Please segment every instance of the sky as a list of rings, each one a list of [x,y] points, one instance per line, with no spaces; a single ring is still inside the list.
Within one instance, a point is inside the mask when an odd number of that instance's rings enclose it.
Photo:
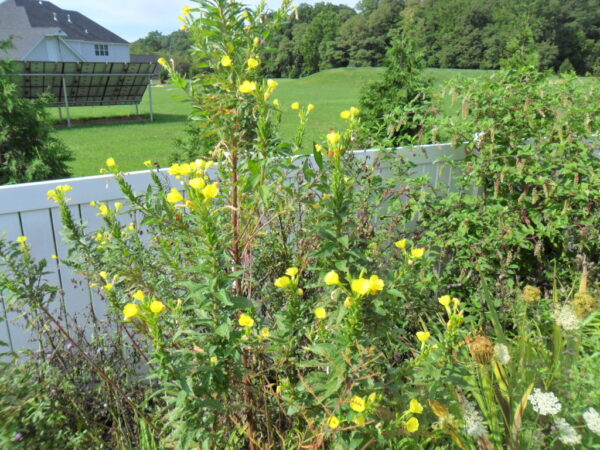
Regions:
[[[157,30],[167,35],[181,26],[177,18],[185,4],[193,7],[194,3],[188,0],[49,0],[60,8],[78,11],[121,37],[131,42],[146,35],[151,31]],[[353,7],[357,0],[320,0],[338,4],[346,4]],[[281,4],[279,0],[268,0],[269,7],[276,8]],[[315,4],[318,0],[298,0],[298,4],[303,3]],[[259,0],[248,0],[244,2],[251,6],[256,6]]]

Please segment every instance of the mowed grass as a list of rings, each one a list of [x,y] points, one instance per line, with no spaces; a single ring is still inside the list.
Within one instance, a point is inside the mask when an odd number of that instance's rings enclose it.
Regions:
[[[177,149],[176,138],[185,138],[185,130],[192,107],[178,89],[167,85],[152,88],[155,121],[116,121],[112,123],[97,123],[92,120],[88,123],[78,124],[72,128],[60,128],[57,135],[74,151],[75,159],[71,165],[74,177],[97,174],[107,157],[114,157],[124,171],[144,170],[143,162],[150,159],[164,166],[168,164],[169,158]],[[283,110],[281,131],[282,139],[289,140],[295,135],[298,123],[297,112],[290,109],[291,102],[298,101],[305,106],[311,103],[317,107],[311,114],[304,142],[320,141],[331,128],[340,129],[346,125],[339,115],[342,110],[358,105],[361,90],[367,83],[380,79],[384,68],[345,68],[327,70],[301,79],[279,79],[280,85],[272,99],[278,98]],[[71,108],[71,118],[76,119],[112,118],[135,115],[135,106],[124,106]],[[435,84],[440,86],[448,80],[457,76],[472,77],[484,76],[491,72],[475,70],[428,69],[427,74]],[[139,110],[140,114],[149,115],[149,100],[147,91]],[[58,120],[58,110],[54,107],[50,113]],[[449,112],[453,107],[447,106]]]

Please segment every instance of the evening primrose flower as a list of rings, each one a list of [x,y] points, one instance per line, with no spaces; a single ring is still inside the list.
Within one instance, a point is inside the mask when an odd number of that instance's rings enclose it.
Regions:
[[[275,107],[280,107],[280,103],[278,99],[276,99],[272,102]]]
[[[352,297],[348,296],[344,301],[343,305],[345,306],[343,307],[349,308],[352,304]]]
[[[407,244],[407,240],[406,239],[402,239],[400,240],[395,242],[394,245],[398,248],[403,250],[405,249]]]
[[[160,301],[156,300],[150,303],[150,309],[153,313],[158,314],[166,310],[168,308]]]
[[[423,407],[418,400],[419,399],[411,399],[410,403],[409,404],[409,411],[414,414],[421,414],[423,411]]]
[[[157,62],[163,67],[166,68],[168,68],[168,64],[167,60],[163,57],[160,57]]]
[[[103,286],[104,290],[109,291],[113,289],[113,284],[109,282],[110,283],[107,283]]]
[[[18,243],[23,244],[29,239],[25,236],[18,236],[20,237],[16,237],[18,238],[16,239]]]
[[[345,110],[340,113],[340,117],[345,120],[347,120],[351,117],[349,116],[351,115],[349,110]]]
[[[250,328],[254,326],[254,319],[248,315],[244,313],[242,313],[239,318],[238,322],[240,326],[248,328]]]
[[[143,292],[140,290],[138,290],[131,296],[135,299],[142,302],[145,300],[145,296]]]
[[[444,306],[447,307],[450,305],[451,301],[451,296],[449,295],[445,295],[438,298],[438,302]]]
[[[139,313],[139,309],[138,305],[131,303],[127,303],[129,304],[126,304],[123,310],[124,319],[125,321],[129,321]]]
[[[287,269],[285,273],[287,273],[285,274],[291,277],[295,277],[298,274],[299,270],[297,267],[291,267]]]
[[[226,55],[222,57],[220,63],[223,67],[230,67],[232,64],[232,59],[227,55]]]
[[[308,104],[307,109],[308,112],[312,112],[315,108],[316,107],[312,104]]]
[[[204,188],[206,184],[203,178],[194,178],[189,181],[189,185],[193,188],[197,190],[203,189]]]
[[[274,283],[275,286],[281,288],[286,288],[290,286],[291,284],[291,279],[287,276],[284,276],[277,278]]]
[[[182,14],[185,15],[190,15],[192,11],[192,8],[189,6],[184,6],[182,10]]]
[[[291,109],[294,110],[299,110],[300,108],[300,103],[296,101],[291,104]]]
[[[270,337],[270,330],[267,326],[260,331],[260,336],[262,339],[266,339]]]
[[[238,88],[238,90],[242,93],[246,94],[251,93],[255,91],[257,87],[256,82],[245,80]]]
[[[325,275],[324,280],[325,284],[330,285],[339,285],[340,283],[340,279],[338,274],[334,271],[330,271]]]
[[[202,193],[205,198],[206,201],[214,199],[219,193],[218,184],[218,183],[215,182],[206,186],[202,189]]]
[[[120,211],[123,207],[123,203],[119,202],[116,202],[114,205],[115,211]]]
[[[219,359],[218,358],[217,356],[212,356],[210,359],[211,364],[215,365],[216,364],[217,364]]]
[[[364,398],[363,398],[359,396],[353,396],[351,400],[350,401],[350,406],[352,410],[359,413],[364,411],[366,406],[366,402],[365,402]]]
[[[267,82],[267,86],[270,91],[274,91],[278,86],[280,84],[276,81],[271,79],[268,79]]]
[[[359,115],[360,114],[360,110],[359,109],[355,107],[351,107],[350,110],[350,114],[353,118]]]
[[[167,194],[166,198],[169,203],[173,203],[173,204],[184,201],[184,199],[180,192],[175,188],[172,188],[170,192]]]
[[[327,140],[330,145],[330,146],[334,146],[338,144],[339,143],[341,139],[341,135],[338,132],[332,131],[331,132],[327,134]]]
[[[376,275],[372,275],[369,280],[370,286],[370,292],[373,296],[374,295],[383,290],[384,286],[384,281],[381,279]]]
[[[108,215],[109,211],[109,209],[107,205],[105,204],[101,204],[99,207],[99,213],[96,215],[104,216]]]
[[[418,431],[419,427],[419,422],[417,418],[415,417],[411,417],[406,423],[405,427],[408,432],[411,433]]]
[[[415,248],[411,249],[411,254],[412,258],[417,259],[422,258],[425,252],[425,248]]]
[[[247,62],[247,66],[249,70],[251,70],[259,66],[260,64],[260,63],[257,59],[253,58],[249,58]]]
[[[416,331],[416,336],[420,342],[424,343],[429,339],[431,335],[430,332],[422,331],[418,331],[417,333]]]
[[[144,167],[145,166],[149,168],[152,166],[152,162],[151,160],[148,160],[144,161],[143,165],[144,163]]]
[[[351,290],[356,294],[361,295],[365,295],[369,293],[371,289],[371,282],[367,279],[361,277],[352,281],[351,286]]]
[[[364,426],[366,422],[366,420],[364,416],[362,415],[358,417],[354,420],[354,423],[358,426]]]
[[[108,276],[108,273],[105,271],[101,271],[100,273],[99,271],[99,275],[102,279],[107,280]]]
[[[106,160],[106,166],[110,168],[115,167],[116,165],[115,159],[111,157]]]
[[[324,319],[327,317],[327,313],[324,307],[319,307],[315,309],[314,313],[317,319],[323,320]]]
[[[332,415],[328,421],[328,424],[329,428],[334,429],[336,429],[340,424],[340,420],[334,415],[333,417]]]

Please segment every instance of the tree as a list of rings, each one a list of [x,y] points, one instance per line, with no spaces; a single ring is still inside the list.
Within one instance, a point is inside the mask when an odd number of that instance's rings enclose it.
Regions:
[[[45,109],[48,101],[44,98],[33,100],[19,98],[16,85],[8,77],[12,70],[9,62],[5,60],[0,60],[0,185],[69,177],[70,173],[67,163],[73,159],[71,151],[56,136],[50,118]],[[0,51],[5,51],[11,45],[10,41],[0,42]]]

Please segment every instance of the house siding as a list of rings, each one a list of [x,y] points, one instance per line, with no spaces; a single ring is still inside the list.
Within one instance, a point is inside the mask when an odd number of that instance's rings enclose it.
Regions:
[[[122,62],[126,63],[130,62],[129,44],[115,44],[99,42],[91,42],[75,41],[65,40],[69,45],[80,54],[84,61],[89,62]],[[95,44],[101,44],[108,45],[108,56],[97,56],[95,53]]]
[[[51,37],[46,37],[30,50],[23,58],[24,61],[37,61],[60,62],[78,62],[82,61],[82,58],[72,50],[56,36],[49,36]]]

